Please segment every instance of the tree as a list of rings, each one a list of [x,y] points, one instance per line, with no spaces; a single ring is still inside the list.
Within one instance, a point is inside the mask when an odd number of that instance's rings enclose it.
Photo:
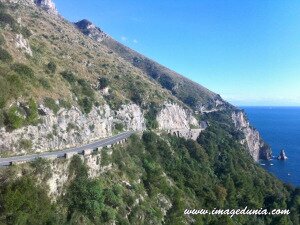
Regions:
[[[106,88],[109,84],[109,80],[107,78],[103,77],[102,76],[99,80],[99,85],[100,89],[102,89]]]
[[[56,64],[52,61],[51,61],[47,64],[47,68],[50,73],[54,74],[55,73],[57,68]]]
[[[37,185],[35,180],[28,176],[23,176],[16,181],[10,184],[5,188],[1,195],[2,200],[1,204],[3,211],[1,213],[2,222],[9,224],[46,224],[50,224],[55,216],[54,210],[50,200],[45,189]]]

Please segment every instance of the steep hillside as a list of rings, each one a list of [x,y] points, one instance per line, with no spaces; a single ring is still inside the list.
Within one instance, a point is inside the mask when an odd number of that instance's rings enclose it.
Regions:
[[[232,121],[246,117],[234,117],[236,109],[225,101],[218,95],[135,52],[115,41],[91,23],[86,20],[80,22],[76,25],[83,33],[79,31],[70,23],[57,14],[54,4],[50,1],[26,1],[12,1],[1,13],[2,40],[1,59],[0,128],[1,139],[0,143],[2,155],[22,154],[31,151],[45,151],[79,145],[124,130],[136,130],[141,131],[147,129],[170,132],[188,138],[196,139],[199,134],[207,127],[207,123],[201,119],[205,114],[220,110],[232,112]],[[240,141],[250,153],[255,160],[262,158],[269,158],[270,152],[256,131],[246,122],[243,127],[235,126],[242,133]]]
[[[195,110],[198,110],[202,112],[221,109],[223,105],[229,106],[220,96],[212,92],[199,84],[196,83],[163,66],[125,46],[104,33],[101,29],[97,27],[87,20],[83,20],[76,23],[75,24],[78,28],[80,30],[86,35],[101,43],[113,52],[134,66],[140,69],[150,78],[154,80],[164,88],[170,91],[175,96]]]
[[[126,144],[103,149],[90,155],[48,160],[43,159],[0,169],[0,224],[156,224],[203,224],[274,225],[278,224],[299,225],[300,205],[300,190],[286,185],[264,170],[255,161],[261,158],[269,159],[272,151],[261,138],[258,131],[251,127],[245,113],[224,101],[220,96],[118,43],[86,19],[74,25],[61,17],[51,0],[1,0],[0,11],[0,156],[4,156],[50,151],[80,145],[127,130],[137,131]],[[247,206],[252,209],[289,209],[291,213],[285,216],[202,216],[184,215],[184,209],[243,208]]]

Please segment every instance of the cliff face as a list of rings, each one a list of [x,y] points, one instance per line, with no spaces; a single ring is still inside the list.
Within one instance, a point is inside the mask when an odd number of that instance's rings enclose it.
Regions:
[[[166,131],[171,134],[188,139],[196,140],[202,131],[206,129],[207,125],[204,121],[200,122],[195,118],[190,110],[185,109],[177,104],[165,103],[163,108],[158,114],[156,119],[158,123],[159,129]]]
[[[145,123],[143,115],[140,108],[136,105],[133,104],[129,105],[125,105],[118,111],[112,111],[108,105],[103,105],[99,107],[93,107],[92,111],[87,115],[82,113],[80,109],[73,107],[70,109],[65,109],[63,108],[56,114],[51,110],[40,104],[39,110],[41,123],[36,126],[27,126],[23,128],[12,131],[9,131],[4,127],[0,129],[0,148],[2,154],[23,154],[29,151],[38,152],[61,149],[77,146],[106,137],[111,136],[115,126],[115,124],[123,124],[124,130],[131,130],[140,131],[145,129]],[[29,143],[27,145],[23,143]]]
[[[250,126],[249,122],[246,118],[244,113],[241,111],[237,111],[232,114],[232,119],[236,128],[244,134],[244,138],[241,142],[241,144],[244,144],[249,150],[250,155],[252,156],[255,161],[257,161],[260,159],[264,159],[268,160],[270,159],[272,154],[271,150],[261,138],[259,132]]]
[[[34,3],[39,7],[40,7],[46,11],[51,14],[58,15],[58,12],[54,3],[50,0],[34,0]]]

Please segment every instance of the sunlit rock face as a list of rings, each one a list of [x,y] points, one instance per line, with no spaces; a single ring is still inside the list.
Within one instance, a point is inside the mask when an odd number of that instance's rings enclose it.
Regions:
[[[54,3],[50,0],[36,0],[34,1],[37,6],[40,7],[46,11],[51,14],[57,15],[58,13],[58,12]]]
[[[272,154],[271,150],[261,138],[259,132],[252,127],[250,126],[249,122],[242,111],[237,111],[232,114],[232,119],[236,129],[240,130],[244,135],[244,139],[241,140],[241,143],[246,145],[248,149],[250,154],[256,162],[260,159],[264,159],[268,160],[271,158]]]

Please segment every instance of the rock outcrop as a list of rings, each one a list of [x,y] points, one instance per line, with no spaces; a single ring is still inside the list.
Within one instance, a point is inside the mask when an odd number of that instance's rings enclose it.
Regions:
[[[198,121],[194,118],[192,114],[177,104],[167,103],[165,103],[164,107],[158,114],[156,119],[158,123],[159,127],[159,129],[163,130],[178,129],[190,129],[190,125],[197,127],[199,127]]]
[[[77,146],[112,135],[114,124],[116,122],[124,122],[126,130],[135,130],[140,131],[145,129],[145,123],[143,115],[140,108],[136,105],[132,104],[133,105],[125,105],[117,113],[111,110],[108,105],[103,105],[99,107],[94,107],[88,115],[83,114],[80,109],[73,107],[70,109],[66,109],[62,108],[56,115],[49,109],[41,105],[39,109],[40,113],[40,118],[42,122],[36,126],[29,126],[9,132],[4,127],[0,129],[0,149],[1,153],[18,154],[28,153],[28,151],[39,152],[61,149]],[[21,143],[25,141],[30,142],[30,149],[24,149]]]
[[[100,28],[96,27],[94,24],[89,21],[84,19],[85,20],[78,21],[80,22],[75,23],[75,26],[84,34],[90,37],[96,41],[100,42],[107,37],[107,34],[103,32]]]
[[[54,3],[50,0],[34,0],[34,3],[39,7],[43,9],[49,13],[54,15],[58,15],[58,12]]]
[[[279,160],[287,160],[288,158],[286,155],[285,151],[286,150],[282,149],[278,157],[276,158]]]
[[[167,103],[166,103],[163,108],[158,114],[156,119],[160,130],[164,130],[171,134],[181,137],[185,137],[184,138],[196,140],[200,133],[205,129],[206,129],[207,125],[205,127],[204,123],[201,123],[201,127],[200,125],[196,118],[193,116],[191,112],[183,108],[177,104]]]
[[[120,110],[117,111],[117,113],[116,118],[120,120],[120,122],[124,123],[127,130],[129,130],[142,131],[146,129],[145,120],[142,112],[139,106],[135,104],[130,104],[128,105],[122,105]]]
[[[260,159],[264,159],[268,160],[270,159],[272,154],[271,150],[267,145],[261,138],[259,132],[252,127],[250,126],[249,122],[246,118],[244,113],[241,111],[235,111],[232,115],[232,119],[236,129],[242,132],[244,136],[244,140],[241,140],[241,144],[245,144],[248,149],[250,154],[256,162]]]
[[[18,34],[16,37],[16,43],[15,41],[16,47],[16,48],[21,50],[23,52],[31,56],[33,55],[31,54],[33,54],[30,46],[27,41],[23,36],[22,34]]]

